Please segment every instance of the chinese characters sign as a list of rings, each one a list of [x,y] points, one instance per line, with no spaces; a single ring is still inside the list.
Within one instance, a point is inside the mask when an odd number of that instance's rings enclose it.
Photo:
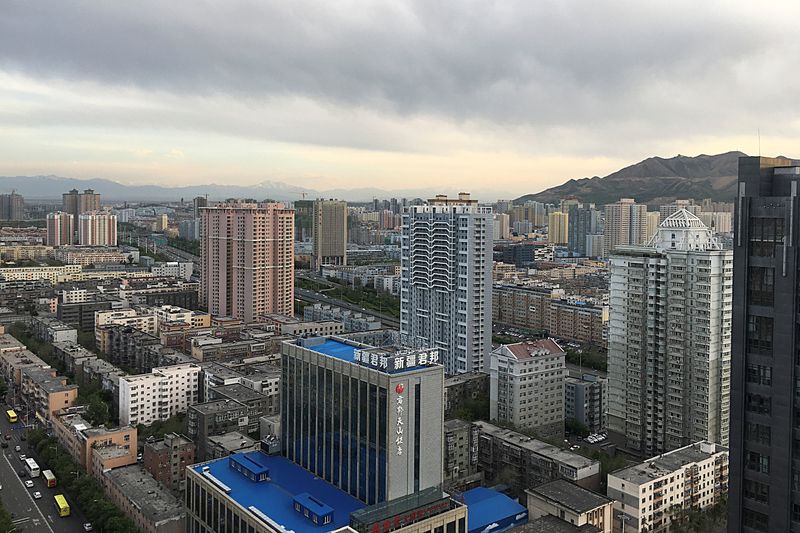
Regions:
[[[439,360],[438,350],[434,349],[430,350],[408,350],[394,353],[362,350],[354,350],[354,361],[363,365],[372,367],[388,373],[393,373],[415,368],[438,364]]]
[[[396,411],[396,439],[395,437],[396,453],[398,456],[402,456],[403,452],[404,438],[404,428],[403,415],[405,410],[404,407],[404,398],[402,394],[404,390],[404,386],[398,383],[395,390],[397,394],[395,407]]]

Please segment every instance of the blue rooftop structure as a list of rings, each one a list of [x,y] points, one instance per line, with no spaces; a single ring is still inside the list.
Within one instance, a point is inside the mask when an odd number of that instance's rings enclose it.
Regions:
[[[240,505],[276,529],[289,533],[324,533],[348,525],[351,512],[366,507],[363,503],[330,484],[318,478],[306,470],[282,457],[270,456],[258,451],[235,454],[212,462],[191,467],[198,473],[207,478]],[[256,480],[251,479],[250,473],[256,474]],[[319,519],[316,524],[313,519],[314,515]],[[304,515],[305,508],[312,512]],[[301,504],[298,511],[297,503]]]
[[[464,502],[467,506],[469,533],[499,533],[528,522],[528,512],[526,508],[511,498],[495,490],[482,487],[478,487],[463,493]]]
[[[354,362],[354,352],[360,348],[337,340],[328,339],[321,344],[307,346],[308,349],[327,355],[350,362]]]
[[[327,337],[300,338],[296,344],[306,349],[348,362],[372,368],[388,374],[399,373],[422,369],[438,363],[438,350],[412,349],[404,349],[398,350],[384,347],[380,348],[361,344],[352,344],[339,339]]]

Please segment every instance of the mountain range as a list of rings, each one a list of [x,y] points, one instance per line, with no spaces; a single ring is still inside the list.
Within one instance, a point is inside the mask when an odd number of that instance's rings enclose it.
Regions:
[[[737,150],[716,155],[676,156],[671,158],[651,157],[603,177],[572,179],[561,185],[533,194],[528,194],[516,199],[515,204],[531,200],[549,203],[558,202],[561,198],[574,197],[581,201],[600,205],[614,202],[622,198],[634,198],[640,203],[658,205],[671,202],[678,198],[701,200],[707,198],[717,201],[731,201],[735,198],[738,169],[738,158],[747,155]]]

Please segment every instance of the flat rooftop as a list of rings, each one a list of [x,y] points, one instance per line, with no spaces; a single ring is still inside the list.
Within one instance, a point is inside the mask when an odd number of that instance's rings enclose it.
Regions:
[[[110,470],[105,473],[119,489],[123,493],[136,505],[140,508],[143,515],[149,520],[155,522],[171,520],[184,520],[185,513],[183,503],[151,476],[149,472],[139,465],[131,465]]]
[[[515,533],[601,533],[601,530],[594,526],[586,523],[582,526],[577,526],[551,515],[546,515],[530,521],[526,524],[514,529]]]
[[[312,337],[298,339],[293,344],[315,352],[386,373],[401,373],[429,368],[438,362],[438,349],[426,350],[411,349],[395,346],[387,346],[377,347],[352,341],[339,337]],[[423,364],[419,364],[421,354],[427,359]],[[429,362],[427,357],[432,357]]]
[[[467,506],[469,533],[490,530],[490,525],[494,524],[496,528],[491,528],[492,531],[502,531],[511,527],[527,522],[528,512],[526,508],[516,501],[505,495],[495,490],[483,487],[477,487],[463,493],[464,502]]]
[[[639,464],[608,474],[623,480],[637,484],[643,484],[671,474],[689,465],[707,460],[716,453],[729,451],[726,447],[716,444],[705,442],[698,442],[649,459]]]
[[[251,512],[257,520],[261,520],[260,513],[288,532],[303,533],[326,533],[348,525],[352,512],[365,507],[363,503],[297,465],[280,456],[269,456],[257,450],[233,455],[204,464],[191,466],[202,478],[204,468],[208,468],[208,473],[229,488],[228,497],[246,509],[252,508]],[[294,510],[293,501],[295,497],[306,493],[316,500],[333,509],[332,523],[316,525],[300,513]],[[269,480],[259,482],[253,481],[229,465],[231,458],[253,465],[251,470],[259,472],[268,469]]]
[[[11,351],[16,351],[23,350],[26,348],[24,344],[17,340],[16,338],[9,334],[2,334],[0,337],[0,352]]]
[[[534,488],[528,489],[528,492],[548,501],[556,503],[579,513],[583,513],[614,501],[603,495],[584,488],[563,479],[559,479]]]
[[[190,408],[198,411],[199,412],[208,414],[232,409],[239,409],[246,408],[246,406],[234,400],[226,399],[219,399],[196,404],[192,405]]]
[[[210,395],[216,399],[220,397],[229,399],[244,403],[255,401],[263,400],[267,399],[267,396],[238,383],[213,387],[210,388]]]

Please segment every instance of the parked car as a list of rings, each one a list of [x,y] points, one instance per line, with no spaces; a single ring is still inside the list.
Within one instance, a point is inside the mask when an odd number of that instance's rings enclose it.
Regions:
[[[37,491],[33,493],[34,500],[35,499],[41,499],[42,497],[42,496],[41,492]]]
[[[84,523],[83,526],[85,532],[89,532],[93,531],[93,527],[91,523]]]
[[[15,447],[15,451],[18,452],[22,451],[21,450],[21,446],[20,445],[16,445]],[[8,446],[7,443],[3,443],[7,445],[5,446]]]
[[[20,461],[25,462],[26,458],[27,460],[27,455],[25,454],[20,454],[19,457]]]
[[[34,483],[33,481],[29,479],[30,480],[26,480],[25,483],[24,482],[26,488],[32,488],[34,487]]]

